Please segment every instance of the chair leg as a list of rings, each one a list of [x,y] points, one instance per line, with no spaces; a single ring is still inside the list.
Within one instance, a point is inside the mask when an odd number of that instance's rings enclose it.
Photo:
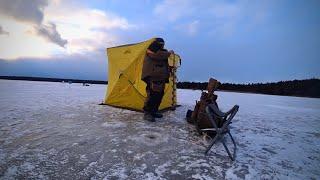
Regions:
[[[208,148],[206,149],[205,153],[207,156],[207,154],[212,147],[218,139],[220,136],[221,135],[217,134],[216,135],[212,141],[212,142]]]
[[[228,155],[233,162],[234,160],[234,159],[229,150],[227,146],[226,145],[224,140],[221,141],[226,151],[227,151]]]
[[[221,141],[224,147],[228,154],[229,158],[233,161],[235,160],[236,154],[236,149],[237,147],[233,137],[232,136],[230,132],[231,131],[226,132],[228,133],[230,137],[234,147],[233,150],[233,156],[231,153],[225,142],[225,141],[219,133],[217,134],[216,135],[212,141],[212,143],[208,147],[205,152],[206,156],[210,150],[215,143],[220,139],[221,139]]]
[[[228,133],[231,139],[234,146],[233,156],[234,158],[235,159],[237,147],[234,139],[229,130]]]
[[[206,107],[206,112],[208,116],[208,117],[217,133],[209,147],[206,150],[205,154],[207,154],[215,143],[219,140],[220,141],[221,141],[231,160],[234,161],[236,157],[236,151],[237,147],[235,141],[232,136],[230,132],[229,126],[233,118],[236,114],[239,108],[238,104],[237,106],[236,104],[231,110],[226,113],[221,112],[216,105],[212,104],[211,104]],[[225,133],[228,133],[230,137],[234,147],[233,148],[233,156],[227,146],[224,137],[223,139]],[[215,116],[222,118],[225,120],[222,126],[219,129],[214,119]]]

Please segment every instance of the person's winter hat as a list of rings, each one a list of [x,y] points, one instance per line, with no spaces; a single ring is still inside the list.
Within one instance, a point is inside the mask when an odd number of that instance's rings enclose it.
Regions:
[[[156,38],[156,42],[158,42],[160,44],[165,44],[164,40],[161,38]]]

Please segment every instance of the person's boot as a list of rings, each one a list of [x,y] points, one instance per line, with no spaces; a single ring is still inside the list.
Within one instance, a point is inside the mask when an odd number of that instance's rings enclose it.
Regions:
[[[144,120],[150,121],[151,122],[155,122],[155,118],[151,113],[147,112],[145,112],[144,115]]]
[[[153,112],[152,115],[154,118],[162,118],[163,116],[161,113],[157,112]]]

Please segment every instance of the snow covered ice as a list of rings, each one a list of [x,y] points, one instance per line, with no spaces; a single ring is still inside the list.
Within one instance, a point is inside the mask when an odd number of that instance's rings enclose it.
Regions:
[[[182,106],[175,111],[165,111],[163,119],[158,119],[155,123],[144,121],[142,113],[99,105],[104,98],[106,85],[91,85],[86,87],[78,84],[0,80],[0,179],[139,179],[316,179],[320,179],[320,99],[264,95],[224,92],[218,92],[218,102],[222,110],[226,111],[236,103],[241,107],[231,126],[231,131],[238,145],[236,161],[232,162],[228,157],[221,143],[214,145],[208,156],[203,155],[208,142],[196,134],[195,128],[184,120],[187,109],[192,109],[201,92],[189,90],[178,90],[178,101]]]

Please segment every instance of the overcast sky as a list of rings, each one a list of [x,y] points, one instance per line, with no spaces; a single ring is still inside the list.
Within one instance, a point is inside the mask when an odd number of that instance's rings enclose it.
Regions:
[[[0,0],[0,75],[36,76],[47,77],[107,80],[107,60],[105,49],[113,46],[143,41],[153,37],[164,37],[167,49],[172,49],[182,57],[182,66],[179,70],[179,81],[207,81],[209,77],[213,77],[223,82],[243,83],[256,82],[265,82],[320,77],[320,0],[276,0],[240,1],[230,0],[226,1],[204,0],[92,0],[70,0],[66,1],[58,0]]]

